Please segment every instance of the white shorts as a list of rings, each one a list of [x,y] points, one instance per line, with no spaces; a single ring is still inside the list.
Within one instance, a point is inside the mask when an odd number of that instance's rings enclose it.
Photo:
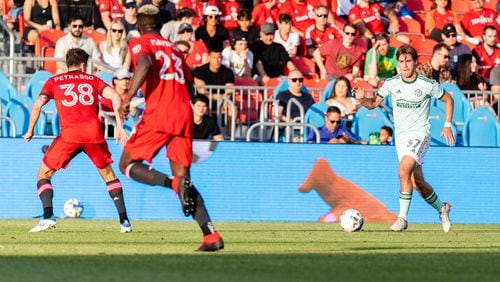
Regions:
[[[399,161],[401,161],[404,156],[407,155],[413,158],[421,166],[423,162],[423,159],[429,148],[430,144],[430,134],[421,133],[415,132],[408,133],[398,134],[396,136],[395,144]]]

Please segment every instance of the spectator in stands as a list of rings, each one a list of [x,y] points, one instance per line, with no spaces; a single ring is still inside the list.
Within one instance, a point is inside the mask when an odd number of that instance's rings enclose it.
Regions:
[[[393,138],[393,130],[391,127],[387,126],[382,126],[379,132],[379,144],[382,145],[394,145]]]
[[[110,29],[106,36],[106,40],[102,41],[99,46],[99,49],[102,55],[102,61],[114,69],[118,69],[123,68],[129,71],[131,63],[131,58],[126,39],[125,27],[123,26],[122,22],[117,20],[113,20],[110,25]]]
[[[195,69],[194,74],[195,86],[200,86],[196,88],[198,94],[208,94],[208,96],[212,102],[216,102],[223,97],[226,92],[224,88],[208,91],[205,88],[201,87],[205,85],[212,86],[234,86],[234,75],[232,71],[228,68],[222,64],[222,53],[218,50],[210,50],[208,54],[208,63],[201,66]]]
[[[254,55],[254,62],[253,71],[257,76],[257,81],[263,84],[267,83],[272,78],[278,77],[284,74],[284,68],[286,67],[290,70],[296,69],[290,57],[282,45],[274,42],[275,27],[274,24],[266,23],[261,27],[260,40],[251,45],[250,49]]]
[[[233,37],[238,36],[242,37],[247,38],[248,44],[249,46],[256,42],[259,38],[259,28],[256,26],[252,24],[249,10],[245,9],[241,9],[238,14],[238,27],[236,27],[233,31]]]
[[[279,9],[279,14],[287,14],[291,15],[292,21],[292,31],[300,35],[298,36],[304,37],[305,32],[308,27],[313,23],[313,19],[309,17],[311,12],[312,15],[313,6],[309,6],[307,0],[289,0],[284,2]]]
[[[45,30],[48,30],[53,28],[61,30],[61,24],[59,16],[58,5],[57,0],[25,0],[24,5],[24,18],[26,25],[23,36],[23,39],[33,44],[35,44],[38,38],[38,34]]]
[[[266,23],[270,23],[274,24],[276,21],[279,13],[279,9],[276,5],[278,0],[261,0],[260,3],[255,6],[254,7],[251,13],[251,17],[253,24],[260,28]]]
[[[286,109],[289,103],[292,98],[296,99],[302,106],[304,115],[310,107],[314,104],[314,100],[312,96],[308,93],[304,91],[303,86],[304,78],[301,72],[297,70],[291,70],[288,76],[288,90],[280,92],[276,95],[275,100],[279,100],[278,109],[278,117],[279,121],[288,122],[292,122],[296,118],[300,117],[300,110],[296,105],[292,105],[291,110],[290,116],[287,116]]]
[[[195,12],[195,16],[194,16],[192,25],[195,29],[200,26],[203,22],[204,12],[206,4],[207,5],[216,5],[216,2],[212,0],[208,2],[206,1],[208,0],[179,0],[177,6],[178,9],[183,8],[185,7],[190,8]]]
[[[186,62],[192,71],[197,67],[202,65],[208,63],[208,50],[205,44],[201,39],[193,40],[193,29],[191,25],[187,23],[184,23],[179,26],[178,33],[178,38],[182,41],[188,42],[189,46],[189,53],[186,58]]]
[[[344,26],[342,39],[337,39],[329,40],[313,52],[313,56],[320,71],[320,78],[331,80],[337,77],[344,76],[351,80],[359,76],[359,72],[362,65],[362,61],[363,49],[354,43],[354,39],[357,31],[356,27],[352,24],[347,24]]]
[[[455,26],[451,24],[448,24],[443,27],[441,38],[442,36],[442,42],[447,45],[450,49],[449,54],[450,59],[448,60],[446,65],[451,72],[453,79],[456,80],[458,72],[458,63],[464,54],[471,54],[471,51],[468,46],[457,41],[457,34]]]
[[[174,21],[170,21],[164,24],[163,25],[160,32],[163,37],[173,42],[180,40],[179,35],[179,29],[180,25],[184,23],[188,24],[192,26],[194,17],[197,14],[191,8],[187,7],[183,7],[177,11],[177,19]]]
[[[140,36],[139,31],[138,33],[136,25],[137,19],[137,5],[135,0],[125,0],[124,3],[124,18],[120,19],[125,29],[127,39]]]
[[[457,79],[457,85],[460,89],[465,90],[475,90],[486,91],[489,87],[488,83],[485,78],[478,73],[478,60],[474,55],[470,54],[465,54],[460,59],[458,67],[459,71]]]
[[[194,133],[193,138],[206,140],[207,139],[212,139],[217,141],[224,140],[222,133],[215,117],[216,116],[210,116],[207,114],[208,110],[209,99],[204,95],[197,94],[192,101],[192,105],[194,118]]]
[[[351,95],[352,90],[350,82],[347,78],[342,76],[337,78],[334,84],[332,93],[325,102],[329,105],[337,107],[340,110],[341,118],[347,121],[347,126],[350,127],[355,114],[360,108],[360,103],[353,97]]]
[[[204,24],[196,29],[195,34],[195,38],[203,40],[203,41],[209,50],[218,50],[220,53],[225,47],[229,46],[229,32],[219,23],[219,19],[221,14],[220,10],[215,6],[207,6],[204,11]]]
[[[495,27],[498,32],[499,26],[496,22],[497,14],[495,11],[484,7],[484,0],[471,0],[472,6],[473,9],[463,15],[461,20],[461,24],[464,30],[468,35],[477,39],[477,42],[483,42],[483,32],[485,27],[491,25]]]
[[[222,53],[222,64],[231,69],[236,77],[251,77],[252,73],[253,59],[253,54],[248,48],[248,44],[247,39],[239,34],[235,34],[232,39],[231,46],[224,49]]]
[[[328,23],[327,21],[329,14],[329,8],[324,5],[320,5],[315,8],[314,13],[314,24],[310,25],[306,30],[304,39],[307,47],[307,55],[312,57],[313,51],[329,40],[340,38],[339,30],[340,31],[338,26]]]
[[[176,8],[174,3],[173,3],[168,0],[141,0],[141,2],[140,6],[151,4],[155,6],[159,9],[159,15],[161,23],[163,24],[176,19]]]
[[[391,33],[395,33],[399,32],[399,24],[397,16],[394,10],[386,10],[378,3],[372,3],[368,0],[360,0],[358,4],[353,7],[349,12],[349,22],[353,23],[360,32],[367,38],[372,41],[374,41],[374,34],[379,33],[383,33],[388,31]],[[385,16],[388,20],[384,20]]]
[[[397,70],[398,62],[396,56],[397,48],[391,47],[389,46],[390,40],[389,36],[385,33],[375,34],[375,43],[371,49],[367,52],[364,69],[364,79],[368,81],[372,85],[376,87],[379,83],[382,80],[393,76]]]
[[[218,6],[221,10],[221,14],[220,21],[222,25],[226,29],[231,32],[237,27],[238,27],[237,17],[240,10],[240,4],[235,0],[218,0],[217,2]]]
[[[121,20],[124,16],[124,8],[121,0],[99,0],[99,10],[101,17],[102,22],[106,31],[110,31],[109,30],[111,26],[111,22],[114,20]]]
[[[487,91],[490,87],[485,78],[478,73],[478,61],[476,57],[472,54],[463,55],[459,63],[458,69],[459,69],[457,80],[457,85],[460,89],[464,90]],[[474,95],[469,95],[469,101],[473,107],[483,106],[488,105],[488,97],[485,95],[478,94],[480,95],[472,94]]]
[[[466,36],[459,21],[458,17],[455,12],[451,11],[451,0],[433,0],[430,12],[426,14],[425,25],[425,36],[429,37],[438,42],[442,42],[442,37],[441,35],[443,27],[447,24],[451,24],[454,25],[458,33],[461,37],[466,38]]]
[[[483,33],[482,39],[483,43],[475,47],[473,51],[477,58],[480,58],[479,65],[478,73],[484,77],[489,78],[491,70],[496,66],[500,65],[500,49],[497,45],[498,35],[498,31],[495,27],[490,25],[485,27]]]
[[[183,54],[185,61],[189,54],[191,47],[188,41],[180,40],[175,42],[176,46]]]
[[[500,66],[495,66],[497,67],[494,67],[490,74],[490,77],[491,91],[498,94],[493,94],[493,102],[497,104],[496,107],[494,107],[497,116],[500,116],[500,112],[498,111],[500,107],[497,103],[500,103]]]
[[[297,51],[300,44],[300,36],[296,33],[292,31],[292,17],[288,14],[280,14],[278,17],[278,29],[275,31],[274,42],[281,44],[285,49],[288,53],[290,57],[294,57],[297,55]]]
[[[361,142],[357,140],[351,132],[346,128],[342,124],[340,109],[334,106],[330,106],[324,114],[325,118],[325,125],[318,128],[320,136],[320,142],[323,143],[340,144],[338,143],[349,144],[360,144]],[[316,134],[314,131],[310,131],[309,135],[307,138],[307,143],[316,143]]]
[[[398,18],[401,17],[407,17],[414,18],[412,11],[410,11],[407,7],[408,0],[404,0],[398,1],[391,0],[389,1],[382,1],[384,2],[376,1],[379,2],[383,6],[384,6],[386,11],[389,10],[393,10],[396,14]]]
[[[100,60],[101,55],[96,45],[92,39],[85,36],[83,36],[83,18],[79,15],[75,15],[69,19],[68,28],[69,32],[64,36],[57,40],[54,53],[54,57],[58,59],[62,59],[66,57],[67,50],[74,48],[78,48],[82,49],[89,54],[92,59],[98,61]],[[57,73],[67,72],[67,67],[64,61],[56,61],[57,69]]]
[[[452,77],[451,73],[446,66],[447,62],[449,59],[449,47],[443,43],[437,43],[433,49],[432,55],[430,61],[424,64],[417,66],[416,72],[424,76],[435,80],[440,83],[448,82],[452,82]]]
[[[94,13],[98,8],[95,0],[59,0],[58,3],[61,20],[61,27],[65,27],[68,25],[69,19],[72,15],[76,15],[78,14],[82,16],[85,27],[90,28],[98,28],[101,22],[99,13]],[[98,20],[98,22],[95,21]]]

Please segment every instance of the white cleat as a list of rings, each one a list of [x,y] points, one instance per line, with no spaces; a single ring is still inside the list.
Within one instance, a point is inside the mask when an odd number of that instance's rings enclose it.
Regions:
[[[120,233],[128,233],[132,232],[132,227],[129,221],[127,220],[126,220],[121,224]]]
[[[402,232],[402,231],[407,229],[408,227],[408,222],[404,218],[398,217],[396,221],[390,228],[390,230],[397,232]]]
[[[451,222],[449,217],[449,213],[451,209],[451,205],[448,203],[443,203],[443,206],[441,207],[440,214],[440,218],[444,232],[448,233],[451,229]]]
[[[41,219],[38,224],[29,231],[30,233],[38,232],[50,229],[55,229],[56,227],[56,221],[54,217],[50,217],[52,218],[45,219]]]

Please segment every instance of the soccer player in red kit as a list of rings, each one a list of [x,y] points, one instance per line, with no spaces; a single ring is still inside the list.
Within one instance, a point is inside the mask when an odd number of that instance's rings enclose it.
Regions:
[[[202,197],[190,180],[190,167],[192,158],[193,116],[190,100],[190,90],[192,90],[192,78],[188,67],[184,60],[182,52],[176,48],[175,44],[163,38],[159,32],[161,25],[158,15],[158,9],[151,5],[145,5],[139,9],[137,17],[137,28],[141,35],[140,39],[129,43],[132,54],[135,70],[129,91],[120,110],[122,117],[127,115],[130,100],[142,85],[145,98],[146,107],[141,121],[137,124],[135,133],[131,135],[125,147],[120,162],[120,170],[129,177],[144,184],[162,186],[171,188],[178,194],[184,215],[194,217],[205,237],[198,251],[216,251],[224,248],[222,237],[215,230],[207,211]],[[167,175],[153,169],[142,162],[145,160],[150,163],[162,147],[167,147],[167,158],[169,159],[173,177]]]
[[[99,95],[112,100],[117,123],[117,138],[124,144],[127,140],[127,136],[123,128],[123,123],[119,116],[118,110],[121,104],[121,98],[117,92],[102,80],[95,76],[84,72],[89,56],[84,50],[78,48],[68,49],[66,56],[66,63],[68,67],[68,72],[56,75],[47,80],[34,104],[30,116],[29,127],[24,136],[25,141],[31,141],[34,134],[34,128],[40,116],[41,108],[51,99],[55,100],[57,111],[59,115],[61,127],[61,133],[55,138],[46,151],[37,176],[38,193],[44,210],[42,220],[29,232],[38,232],[54,228],[56,223],[53,211],[53,188],[51,182],[51,177],[57,170],[67,167],[72,159],[81,152],[85,152],[97,168],[107,187],[108,192],[114,203],[119,215],[122,233],[132,232],[132,228],[128,218],[124,202],[122,187],[111,166],[112,161],[110,152],[106,143],[98,116],[99,104]]]

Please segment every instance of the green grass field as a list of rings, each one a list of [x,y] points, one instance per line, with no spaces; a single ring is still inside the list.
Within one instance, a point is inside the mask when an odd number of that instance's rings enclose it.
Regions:
[[[217,223],[218,229],[224,237],[226,249],[217,253],[199,253],[194,251],[201,242],[201,235],[194,222],[145,221],[133,221],[134,233],[120,234],[118,223],[114,221],[60,219],[56,229],[47,232],[33,233],[26,232],[38,222],[34,220],[0,220],[0,281],[201,281],[260,281],[482,281],[500,281],[500,225],[454,225],[450,233],[444,234],[438,224],[411,224],[408,231],[401,233],[387,232],[388,224],[365,224],[362,232],[348,233],[341,230],[338,224],[307,223],[251,223],[243,222]]]

